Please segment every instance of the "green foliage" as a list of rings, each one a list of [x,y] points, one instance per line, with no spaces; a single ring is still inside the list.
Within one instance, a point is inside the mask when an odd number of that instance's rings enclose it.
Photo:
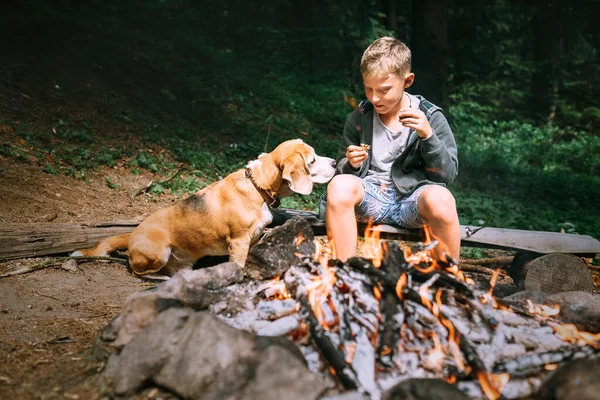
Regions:
[[[46,162],[44,165],[43,170],[47,173],[54,175],[60,175],[60,170],[50,162]]]
[[[130,166],[143,168],[155,173],[159,172],[159,160],[152,154],[146,151],[139,151],[136,156],[129,164]]]
[[[600,175],[600,157],[593,156],[600,153],[600,136],[589,136],[585,132],[555,127],[535,127],[528,123],[516,120],[502,121],[494,121],[490,123],[486,123],[469,116],[462,103],[452,108],[452,112],[456,117],[457,140],[461,151],[471,162],[483,165],[489,163],[522,168],[533,167],[546,171],[564,171],[583,175],[596,176]]]
[[[4,142],[0,149],[0,154],[20,161],[25,161],[29,159],[29,156],[20,148],[11,144],[8,142]]]
[[[482,259],[486,257],[482,250],[480,248],[468,247],[461,247],[460,254],[461,258],[474,259]]]
[[[112,189],[119,189],[119,185],[118,185],[111,180],[110,177],[106,176],[105,177],[105,181],[108,187]]]
[[[183,163],[192,172],[160,185],[154,185],[150,192],[159,195],[168,191],[181,195],[189,194],[239,168],[285,139],[301,137],[323,155],[335,157],[345,116],[352,110],[349,99],[363,99],[358,67],[362,51],[374,38],[392,33],[381,23],[385,18],[375,0],[314,3],[311,7],[300,1],[251,2],[240,7],[239,2],[143,1],[116,2],[97,0],[73,8],[69,1],[49,2],[30,0],[21,2],[20,10],[1,16],[4,25],[27,32],[53,32],[40,40],[40,46],[77,55],[91,72],[116,85],[119,93],[109,95],[106,114],[142,139],[147,148],[165,148],[165,155],[115,142],[109,147],[99,139],[101,128],[89,123],[57,118],[52,129],[34,130],[25,123],[12,127],[25,144],[22,148],[5,143],[0,148],[0,155],[21,161],[48,160],[44,165],[46,172],[85,178],[86,171],[124,163],[136,174],[143,169],[170,177]],[[600,137],[595,133],[600,127],[600,109],[594,104],[600,86],[599,33],[594,28],[593,11],[584,19],[585,29],[569,29],[564,38],[569,57],[556,55],[562,70],[555,120],[550,126],[541,126],[528,116],[532,76],[539,67],[530,60],[534,45],[530,27],[535,5],[502,0],[488,3],[457,2],[450,5],[451,42],[450,118],[459,147],[460,177],[451,188],[457,200],[461,224],[586,233],[600,238],[597,204],[600,193]],[[324,184],[309,197],[294,196],[283,201],[285,207],[316,210]],[[403,1],[398,20],[401,39],[408,30],[411,8]],[[472,30],[463,38],[460,34],[469,24]],[[67,90],[72,81],[59,82]]]

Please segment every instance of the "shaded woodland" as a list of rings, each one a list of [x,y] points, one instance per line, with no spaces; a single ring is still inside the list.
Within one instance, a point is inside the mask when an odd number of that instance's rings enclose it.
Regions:
[[[47,156],[46,172],[79,177],[81,172],[128,157],[132,169],[145,168],[172,176],[174,164],[122,143],[122,135],[137,135],[166,147],[174,160],[199,173],[173,180],[167,189],[188,193],[234,169],[285,138],[302,137],[322,153],[334,156],[345,117],[364,96],[358,66],[363,49],[378,36],[392,35],[408,43],[412,50],[416,82],[410,92],[423,95],[445,109],[457,138],[461,167],[459,180],[452,188],[458,201],[462,223],[555,231],[561,230],[600,235],[597,200],[600,196],[600,108],[595,100],[600,93],[599,26],[595,19],[600,13],[599,1],[503,0],[494,2],[421,0],[277,1],[111,0],[9,0],[0,4],[2,82],[6,93],[30,80],[25,71],[52,78],[68,105],[33,121],[32,114],[4,102],[1,117],[31,146]],[[102,82],[102,92],[85,95],[82,75]],[[27,158],[13,144],[4,143],[1,152],[17,159]],[[315,208],[315,198],[292,200],[291,208]],[[96,113],[73,116],[74,103],[96,109]],[[128,129],[99,129],[113,122]],[[57,146],[61,139],[76,147]]]

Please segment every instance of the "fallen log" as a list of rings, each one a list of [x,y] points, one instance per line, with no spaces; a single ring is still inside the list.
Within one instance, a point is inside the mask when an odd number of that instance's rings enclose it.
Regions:
[[[111,223],[104,223],[96,225],[68,224],[21,223],[5,224],[0,227],[0,260],[42,256],[66,253],[82,248],[90,247],[100,240],[110,236],[131,232],[140,221],[118,221]]]

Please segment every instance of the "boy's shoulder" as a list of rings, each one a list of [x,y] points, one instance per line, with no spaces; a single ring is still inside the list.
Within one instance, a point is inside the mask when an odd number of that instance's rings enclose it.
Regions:
[[[434,104],[422,96],[420,95],[412,95],[419,99],[419,108],[425,113],[427,117],[431,116],[433,113],[438,111],[443,113],[443,112],[442,108]]]
[[[357,109],[360,114],[365,114],[373,110],[373,106],[371,102],[367,99],[365,99],[360,102]]]

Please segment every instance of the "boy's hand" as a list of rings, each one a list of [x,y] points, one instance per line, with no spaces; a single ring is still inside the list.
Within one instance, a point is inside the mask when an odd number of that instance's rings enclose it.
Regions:
[[[368,157],[368,152],[364,150],[359,146],[354,145],[350,145],[347,149],[346,154],[348,161],[352,168],[356,170],[360,168],[363,163]]]
[[[420,109],[414,108],[400,110],[399,119],[403,126],[408,127],[415,130],[421,139],[427,139],[434,133],[424,113]]]

